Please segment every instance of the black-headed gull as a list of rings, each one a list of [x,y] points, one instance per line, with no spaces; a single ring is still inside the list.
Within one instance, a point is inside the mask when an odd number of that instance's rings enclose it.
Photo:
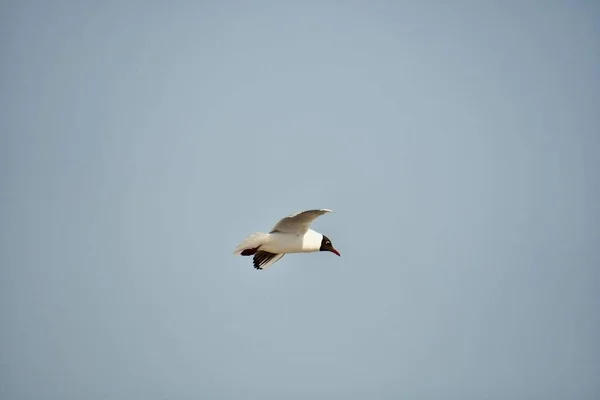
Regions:
[[[320,251],[329,251],[339,256],[341,255],[333,246],[329,238],[322,234],[310,229],[310,225],[317,217],[333,211],[326,209],[316,209],[296,213],[282,219],[274,226],[270,233],[258,232],[250,235],[240,243],[234,251],[235,255],[249,256],[254,255],[253,264],[256,269],[265,269],[279,260],[287,253],[304,253]]]

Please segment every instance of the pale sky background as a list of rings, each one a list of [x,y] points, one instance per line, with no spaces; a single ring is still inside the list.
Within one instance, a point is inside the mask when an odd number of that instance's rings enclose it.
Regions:
[[[234,1],[107,1],[3,1],[0,6],[0,263],[0,399],[124,399],[599,399],[600,390],[600,4],[595,1],[371,1]],[[320,217],[312,227],[330,237],[343,256],[323,253],[286,256],[266,272],[253,270],[250,258],[234,257],[231,251],[249,233],[268,230],[284,215],[310,208],[332,208],[336,213]]]

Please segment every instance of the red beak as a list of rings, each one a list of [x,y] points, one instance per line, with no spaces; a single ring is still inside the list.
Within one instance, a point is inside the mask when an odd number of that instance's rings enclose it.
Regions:
[[[338,256],[341,256],[339,252],[334,248],[332,246],[332,248],[333,249],[329,250]]]

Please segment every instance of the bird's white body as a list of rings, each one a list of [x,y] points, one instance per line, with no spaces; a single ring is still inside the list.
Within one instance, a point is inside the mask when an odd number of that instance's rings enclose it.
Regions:
[[[319,251],[323,235],[311,229],[304,233],[288,233],[276,232],[268,233],[257,232],[250,235],[238,245],[234,252],[235,255],[239,255],[244,249],[260,247],[261,250],[276,254],[314,252]]]
[[[261,247],[262,250],[277,254],[284,253],[297,253],[314,252],[319,251],[323,237],[323,235],[311,229],[309,229],[306,233],[302,234],[286,233],[275,232],[267,235],[265,242]]]
[[[325,250],[333,252],[339,256],[339,252],[333,248],[330,241],[324,235],[309,228],[311,222],[319,216],[333,211],[326,209],[304,211],[291,215],[280,220],[273,228],[270,233],[257,232],[246,237],[234,250],[234,254],[243,256],[254,255],[254,264],[256,269],[264,269],[271,265],[283,257],[286,253],[307,253],[321,251]]]

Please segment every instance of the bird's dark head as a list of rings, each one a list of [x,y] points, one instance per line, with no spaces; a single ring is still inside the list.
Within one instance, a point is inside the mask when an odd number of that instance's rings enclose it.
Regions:
[[[329,251],[339,256],[341,256],[339,252],[334,248],[329,238],[327,238],[324,234],[321,242],[320,251]]]

